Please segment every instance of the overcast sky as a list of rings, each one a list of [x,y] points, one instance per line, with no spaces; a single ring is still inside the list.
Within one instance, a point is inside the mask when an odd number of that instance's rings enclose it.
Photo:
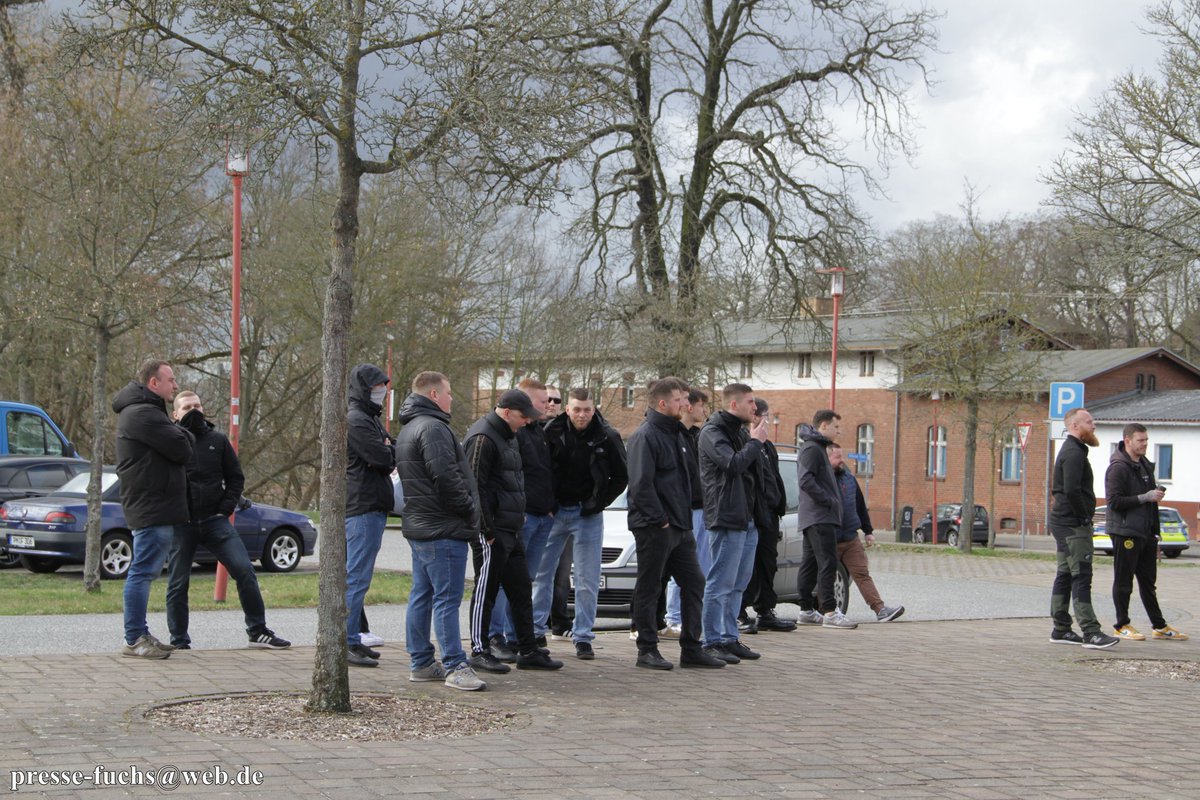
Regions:
[[[1035,212],[1049,192],[1037,178],[1064,149],[1067,132],[1077,110],[1084,109],[1124,71],[1154,72],[1160,51],[1156,40],[1144,34],[1147,0],[930,0],[930,6],[947,12],[940,24],[940,53],[931,58],[935,85],[930,93],[918,91],[912,105],[920,127],[915,133],[921,149],[911,166],[899,160],[885,184],[892,201],[860,200],[882,231],[940,213],[957,214],[964,195],[964,181],[970,181],[981,194],[981,210],[986,217]]]

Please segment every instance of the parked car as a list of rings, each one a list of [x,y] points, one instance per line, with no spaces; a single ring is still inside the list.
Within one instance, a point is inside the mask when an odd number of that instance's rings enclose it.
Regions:
[[[602,562],[597,615],[608,617],[628,617],[637,573],[637,565],[634,538],[628,528],[626,496],[623,492],[603,513],[604,527],[602,547]],[[778,569],[775,577],[774,588],[781,602],[795,602],[799,596],[799,568],[802,550],[802,536],[797,527],[798,483],[796,453],[788,445],[777,445],[780,449],[780,472],[786,489],[787,511],[781,525],[783,537],[778,546]],[[835,598],[839,609],[844,613],[848,607],[851,582],[846,568],[839,563],[835,583]],[[573,590],[569,599],[574,602]]]
[[[71,457],[77,455],[75,448],[44,410],[36,406],[12,401],[0,400],[0,455],[47,455]]]
[[[18,556],[22,565],[34,572],[54,572],[63,565],[84,562],[87,515],[86,492],[90,475],[90,471],[79,473],[53,494],[44,497],[9,501],[0,507],[0,533],[9,552]],[[285,572],[295,569],[301,557],[312,554],[318,531],[308,516],[269,505],[253,504],[243,498],[235,517],[235,525],[252,560],[259,560],[266,571]],[[109,579],[124,578],[132,558],[132,537],[119,500],[119,481],[115,472],[106,468],[102,478],[102,507],[100,569],[102,577]],[[196,561],[211,563],[216,559],[202,547],[197,550]]]
[[[957,547],[962,523],[962,503],[938,505],[938,533],[937,542],[947,544],[952,547]],[[987,510],[982,505],[975,505],[975,516],[972,528],[972,543],[986,545],[989,537],[989,522]],[[927,512],[923,520],[913,531],[913,542],[918,544],[932,541],[931,530],[931,515]]]
[[[1168,558],[1177,558],[1185,550],[1189,548],[1189,528],[1183,517],[1177,509],[1171,507],[1159,506],[1160,538],[1159,547],[1163,555]],[[1113,541],[1106,531],[1107,506],[1097,507],[1093,520],[1093,539],[1094,549],[1108,555],[1113,554]]]
[[[9,500],[47,495],[55,491],[75,475],[88,468],[88,462],[80,459],[55,456],[26,457],[22,456],[0,456],[0,505]],[[12,567],[19,563],[18,556],[9,553],[4,543],[0,541],[0,568]]]

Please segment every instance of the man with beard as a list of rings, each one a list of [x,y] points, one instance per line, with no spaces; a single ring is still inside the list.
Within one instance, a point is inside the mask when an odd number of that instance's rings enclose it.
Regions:
[[[1088,649],[1106,649],[1118,644],[1119,639],[1102,632],[1091,603],[1093,540],[1092,521],[1096,505],[1093,473],[1088,458],[1088,446],[1098,446],[1092,415],[1084,407],[1067,411],[1064,422],[1068,435],[1060,449],[1053,468],[1052,496],[1053,502],[1049,520],[1052,534],[1056,540],[1057,568],[1052,588],[1051,609],[1053,627],[1050,643],[1079,644]],[[1071,604],[1073,600],[1076,619],[1083,633],[1082,637],[1072,630]]]

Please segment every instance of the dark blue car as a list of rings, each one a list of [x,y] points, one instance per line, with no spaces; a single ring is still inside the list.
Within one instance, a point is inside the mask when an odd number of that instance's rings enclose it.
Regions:
[[[82,472],[49,496],[8,501],[0,507],[0,544],[26,568],[38,573],[55,572],[62,564],[84,564],[87,515],[86,493],[90,472]],[[241,536],[251,560],[259,560],[266,571],[285,572],[295,569],[301,557],[313,554],[318,531],[311,520],[303,514],[268,505],[252,504],[243,498],[235,517],[235,527]],[[132,558],[132,537],[119,501],[118,475],[106,469],[102,481],[102,511],[100,569],[102,577],[108,579],[124,578]],[[201,546],[196,553],[196,561],[211,563],[216,559]]]

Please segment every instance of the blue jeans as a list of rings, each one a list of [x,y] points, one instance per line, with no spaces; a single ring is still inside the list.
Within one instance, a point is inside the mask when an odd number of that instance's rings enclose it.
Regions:
[[[347,646],[360,644],[363,603],[372,579],[376,558],[381,547],[387,516],[386,512],[369,512],[346,518],[347,577],[346,600],[347,615],[346,620]]]
[[[124,586],[123,593],[125,640],[130,646],[149,632],[146,618],[150,583],[162,573],[173,539],[175,525],[161,525],[133,530],[133,555]]]
[[[711,565],[711,554],[709,546],[709,535],[703,524],[703,509],[692,509],[692,533],[696,541],[696,549],[701,573],[706,576]],[[667,625],[681,625],[680,590],[673,577],[668,582],[667,593],[667,609],[665,619]]]
[[[711,564],[706,577],[702,616],[703,632],[703,646],[707,647],[719,644],[726,644],[738,639],[737,616],[740,609],[741,596],[749,582],[752,573],[758,533],[752,522],[747,530],[715,529],[709,531],[710,541]]]
[[[531,580],[536,578],[548,536],[554,524],[554,516],[549,514],[544,515],[526,514],[524,525],[520,534]],[[497,595],[492,612],[489,637],[502,637],[505,642],[512,643],[516,641],[516,634],[509,604],[502,587]]]
[[[462,646],[459,619],[459,611],[464,592],[465,575],[469,546],[466,541],[446,539],[430,540],[407,540],[412,550],[413,580],[406,615],[406,647],[410,655],[412,671],[423,669],[434,662],[434,648],[430,638],[431,622],[442,652],[442,664],[448,672],[466,661],[466,655]]]
[[[548,630],[548,618],[553,598],[555,574],[567,537],[574,535],[573,554],[573,575],[575,594],[575,612],[572,629],[574,642],[591,642],[595,637],[593,630],[597,610],[603,535],[603,515],[599,513],[586,517],[580,515],[581,508],[577,505],[560,508],[550,531],[534,583],[533,604],[535,636],[545,636]]]
[[[254,570],[242,539],[227,517],[218,515],[197,523],[177,526],[170,551],[169,582],[166,597],[167,620],[172,645],[190,644],[188,594],[193,560],[197,546],[202,544],[224,565],[236,584],[240,603],[243,610],[247,634],[251,637],[266,630],[265,607]]]

